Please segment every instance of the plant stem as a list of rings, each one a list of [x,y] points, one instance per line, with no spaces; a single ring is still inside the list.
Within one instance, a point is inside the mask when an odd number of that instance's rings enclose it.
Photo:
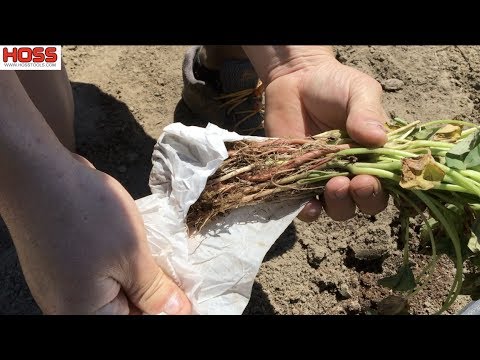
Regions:
[[[398,160],[392,160],[391,162],[385,163],[369,163],[357,162],[353,165],[356,167],[366,168],[379,169],[391,171],[397,170],[401,170],[402,166],[402,162]]]
[[[463,279],[463,261],[461,252],[460,241],[458,236],[450,222],[439,209],[438,206],[442,205],[428,195],[418,190],[413,190],[413,193],[423,201],[432,212],[436,218],[442,225],[448,234],[454,247],[456,260],[456,272],[454,282],[447,297],[447,299],[438,313],[441,314],[451,306],[460,292]]]
[[[461,174],[454,170],[442,164],[437,162],[436,164],[444,171],[446,175],[450,176],[456,183],[456,184],[461,186],[471,191],[475,194],[480,197],[480,187],[477,183],[472,180],[461,175]]]
[[[386,148],[376,148],[372,149],[364,148],[350,148],[352,149],[347,149],[339,151],[334,155],[339,156],[359,155],[366,154],[370,154],[387,155],[405,157],[414,157],[418,156],[417,154],[410,152]]]
[[[355,165],[351,164],[349,165],[345,165],[344,168],[348,170],[351,173],[355,175],[362,175],[360,174],[371,175],[376,176],[380,178],[392,180],[396,182],[397,184],[401,180],[400,176],[389,171],[384,170],[380,169],[361,167],[356,167]]]
[[[427,227],[428,233],[430,239],[432,250],[432,258],[425,267],[420,274],[419,278],[426,273],[427,279],[418,286],[407,296],[412,297],[420,291],[430,280],[431,275],[436,265],[437,259],[436,245],[432,229],[428,221],[423,213],[417,205],[404,194],[402,192],[390,187],[389,186],[389,190],[394,193],[405,201],[414,208],[417,213],[421,216],[422,220]]]
[[[443,124],[451,124],[467,126],[472,127],[477,127],[478,125],[471,123],[463,121],[457,120],[450,120],[446,119],[448,120],[438,120],[427,122],[422,124],[421,127],[428,127],[432,125]]]
[[[410,128],[415,127],[418,123],[419,125],[420,121],[415,121],[411,123],[409,123],[409,124],[392,131],[388,133],[387,134],[388,138],[389,138],[393,135],[395,135],[403,132],[410,129]]]

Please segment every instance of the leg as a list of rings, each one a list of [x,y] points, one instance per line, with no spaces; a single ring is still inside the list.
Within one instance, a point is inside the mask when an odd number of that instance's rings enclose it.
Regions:
[[[263,135],[263,89],[257,75],[241,46],[196,46],[188,49],[183,62],[183,75],[184,85],[182,93],[182,99],[177,106],[175,120],[188,125],[204,126],[209,122],[225,129],[248,135]]]
[[[61,71],[16,71],[17,75],[30,98],[41,113],[62,144],[69,150],[75,152],[74,121],[74,104],[72,91],[64,65]]]

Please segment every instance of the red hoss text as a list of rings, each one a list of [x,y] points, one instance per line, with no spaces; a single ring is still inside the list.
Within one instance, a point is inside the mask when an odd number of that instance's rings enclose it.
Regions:
[[[27,63],[32,61],[36,63],[43,62],[52,63],[56,62],[58,58],[55,47],[36,47],[32,48],[26,47],[12,48],[12,50],[8,50],[5,46],[3,49],[3,62],[11,61],[16,62]]]

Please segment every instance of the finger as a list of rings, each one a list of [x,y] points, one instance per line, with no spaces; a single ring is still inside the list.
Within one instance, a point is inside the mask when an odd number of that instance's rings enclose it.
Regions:
[[[320,201],[316,199],[311,199],[305,206],[302,210],[297,217],[300,220],[308,223],[317,220],[321,213],[322,209],[322,205]]]
[[[338,176],[328,181],[325,187],[324,195],[325,207],[326,213],[334,220],[340,221],[349,219],[355,216],[356,207],[349,193],[350,179],[343,176]]]
[[[388,204],[388,195],[383,190],[380,181],[375,177],[368,175],[359,175],[350,180],[350,193],[360,211],[369,215],[374,215],[384,210]]]
[[[129,299],[133,305],[143,312],[149,314],[157,314],[164,313],[172,315],[175,314],[191,314],[191,304],[184,293],[160,268],[149,253],[142,253],[141,255],[133,259],[130,265],[130,271],[126,272],[128,278],[123,279],[122,285]]]
[[[129,310],[128,301],[124,293],[120,290],[117,296],[111,301],[96,311],[94,315],[129,315]]]
[[[357,81],[351,83],[355,84],[355,88],[351,89],[346,127],[347,131],[352,139],[360,144],[370,147],[375,147],[382,146],[387,140],[386,131],[384,125],[387,119],[387,116],[381,102],[382,89],[380,83],[363,74]]]

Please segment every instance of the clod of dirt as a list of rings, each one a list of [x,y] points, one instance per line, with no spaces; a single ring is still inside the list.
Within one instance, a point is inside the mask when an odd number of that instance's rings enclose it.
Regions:
[[[324,246],[316,244],[308,244],[307,251],[307,258],[308,264],[312,267],[316,269],[320,266],[320,264],[325,258],[328,251],[328,249]]]
[[[321,272],[317,273],[313,280],[317,285],[321,291],[325,290],[330,291],[333,293],[338,292],[341,283],[345,283],[345,279],[344,275],[340,272],[336,270],[328,268]]]
[[[391,295],[379,302],[377,306],[377,310],[379,315],[408,315],[409,306],[407,300],[400,296],[395,295]]]
[[[361,260],[373,260],[378,259],[382,257],[388,253],[388,250],[384,248],[360,249],[362,248],[351,247],[354,252],[354,255],[356,259]]]
[[[356,239],[355,243],[351,244],[350,247],[353,252],[354,257],[359,260],[374,260],[379,259],[389,254],[394,249],[395,245],[390,233],[391,231],[390,227],[384,224],[377,224],[361,228],[356,231]]]
[[[362,308],[360,304],[357,300],[352,300],[344,306],[348,314],[359,314],[362,309]]]
[[[388,79],[383,82],[383,86],[384,90],[389,91],[397,91],[403,88],[404,84],[405,83],[401,80],[394,78],[390,78],[392,79]]]

